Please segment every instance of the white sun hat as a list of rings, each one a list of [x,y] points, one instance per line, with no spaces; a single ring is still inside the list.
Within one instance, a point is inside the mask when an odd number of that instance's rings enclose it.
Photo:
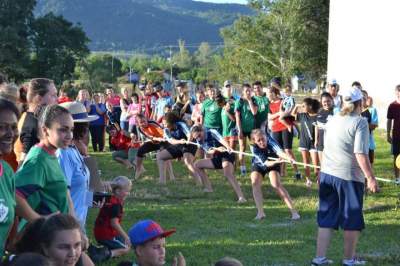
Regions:
[[[82,103],[78,102],[66,102],[59,104],[59,105],[65,108],[69,111],[72,116],[74,122],[80,123],[87,122],[91,122],[96,120],[100,117],[96,115],[88,115],[87,111],[85,107]]]

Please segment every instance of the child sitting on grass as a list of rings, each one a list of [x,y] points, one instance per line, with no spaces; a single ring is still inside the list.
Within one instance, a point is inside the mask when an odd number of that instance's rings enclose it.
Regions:
[[[132,185],[131,181],[126,176],[117,176],[111,181],[112,191],[112,196],[104,205],[100,210],[95,222],[94,231],[94,235],[98,243],[107,247],[110,251],[109,258],[121,256],[127,254],[130,250],[130,240],[128,235],[124,230],[121,225],[123,213],[123,207],[125,199],[129,195]]]
[[[132,169],[135,165],[136,156],[138,149],[140,145],[135,134],[131,133],[129,136],[127,132],[122,130],[118,131],[116,127],[112,125],[107,127],[107,132],[111,138],[111,143],[115,149],[112,153],[112,158],[116,161],[126,166],[127,169]]]

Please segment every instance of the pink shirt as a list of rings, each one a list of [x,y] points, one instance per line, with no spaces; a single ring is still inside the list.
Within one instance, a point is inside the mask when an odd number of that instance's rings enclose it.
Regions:
[[[136,125],[136,114],[139,114],[141,110],[141,104],[139,103],[133,103],[128,106],[127,113],[134,113],[134,115],[130,116],[129,119],[129,125]]]
[[[192,111],[191,120],[196,124],[200,123],[201,110],[202,104],[200,103],[198,103],[194,105]]]

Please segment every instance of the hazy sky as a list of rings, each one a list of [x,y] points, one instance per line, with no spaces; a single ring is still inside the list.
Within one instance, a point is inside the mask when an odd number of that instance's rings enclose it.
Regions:
[[[247,0],[194,0],[197,1],[207,2],[220,3],[232,3],[247,4]]]

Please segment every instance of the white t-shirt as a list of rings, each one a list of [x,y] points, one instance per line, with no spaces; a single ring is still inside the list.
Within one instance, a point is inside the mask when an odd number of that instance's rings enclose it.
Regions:
[[[336,114],[326,123],[326,129],[324,137],[324,145],[323,158],[321,168],[321,172],[329,174],[345,180],[355,181],[364,183],[365,178],[361,169],[356,160],[355,154],[359,153],[368,155],[369,149],[369,129],[367,120],[360,116],[361,115],[354,114],[343,116]]]

